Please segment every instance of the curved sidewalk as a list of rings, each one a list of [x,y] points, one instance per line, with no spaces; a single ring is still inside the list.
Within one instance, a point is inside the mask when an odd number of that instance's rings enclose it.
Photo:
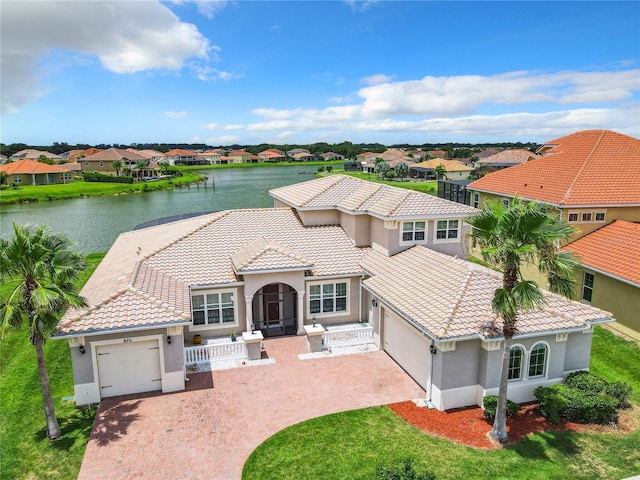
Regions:
[[[424,397],[424,391],[383,351],[305,360],[299,360],[298,355],[307,351],[305,337],[288,337],[264,341],[265,351],[276,363],[221,371],[192,374],[186,391],[169,394],[145,394],[111,398],[101,401],[78,479],[121,479],[137,477],[156,479],[240,479],[244,463],[253,450],[265,440],[285,427],[322,415]]]

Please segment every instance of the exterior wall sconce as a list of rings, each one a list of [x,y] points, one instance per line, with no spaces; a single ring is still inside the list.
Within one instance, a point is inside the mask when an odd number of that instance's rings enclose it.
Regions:
[[[251,325],[251,334],[254,335],[256,334],[255,327],[255,323],[252,322]]]
[[[378,305],[378,303],[376,299],[374,299],[376,298],[372,299],[372,305],[373,307],[377,307]]]
[[[84,355],[86,352],[84,345],[80,345],[79,348],[79,352]]]
[[[314,315],[312,318],[312,326],[315,327],[316,327],[316,318]]]
[[[437,351],[435,345],[431,344],[429,347],[429,350],[432,355],[436,355]]]
[[[167,343],[170,344],[172,343],[171,335],[170,337],[168,334],[166,341],[167,339]]]

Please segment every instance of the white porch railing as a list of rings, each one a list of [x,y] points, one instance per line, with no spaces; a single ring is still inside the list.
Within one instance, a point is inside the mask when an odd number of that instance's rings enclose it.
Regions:
[[[367,324],[367,326],[363,326],[360,324],[350,324],[341,326],[330,327],[323,333],[323,343],[326,348],[360,345],[368,344],[374,342],[374,332],[373,327]]]
[[[248,358],[246,344],[242,341],[233,342],[228,341],[219,343],[207,344],[184,348],[185,364],[208,362],[219,360],[236,359]]]

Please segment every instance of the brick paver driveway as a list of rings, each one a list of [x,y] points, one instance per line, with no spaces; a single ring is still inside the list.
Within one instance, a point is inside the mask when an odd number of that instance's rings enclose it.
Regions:
[[[115,397],[101,401],[79,475],[80,479],[118,479],[142,477],[153,479],[240,479],[244,463],[253,450],[266,439],[287,426],[315,417],[337,412],[402,401],[422,397],[424,392],[384,351],[305,360],[298,360],[297,355],[307,351],[304,337],[265,340],[265,351],[276,363],[229,370],[192,374],[186,391],[170,394]]]

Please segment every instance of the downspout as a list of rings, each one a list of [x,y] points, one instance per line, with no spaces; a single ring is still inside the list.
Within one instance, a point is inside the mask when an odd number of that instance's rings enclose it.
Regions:
[[[359,296],[358,315],[358,322],[362,324],[362,276],[360,276],[359,279]]]
[[[436,408],[432,401],[432,391],[433,387],[432,383],[433,369],[434,358],[437,351],[435,346],[435,342],[432,340],[431,344],[429,347],[430,355],[429,374],[427,386],[427,397],[424,402],[426,406],[430,409]]]

